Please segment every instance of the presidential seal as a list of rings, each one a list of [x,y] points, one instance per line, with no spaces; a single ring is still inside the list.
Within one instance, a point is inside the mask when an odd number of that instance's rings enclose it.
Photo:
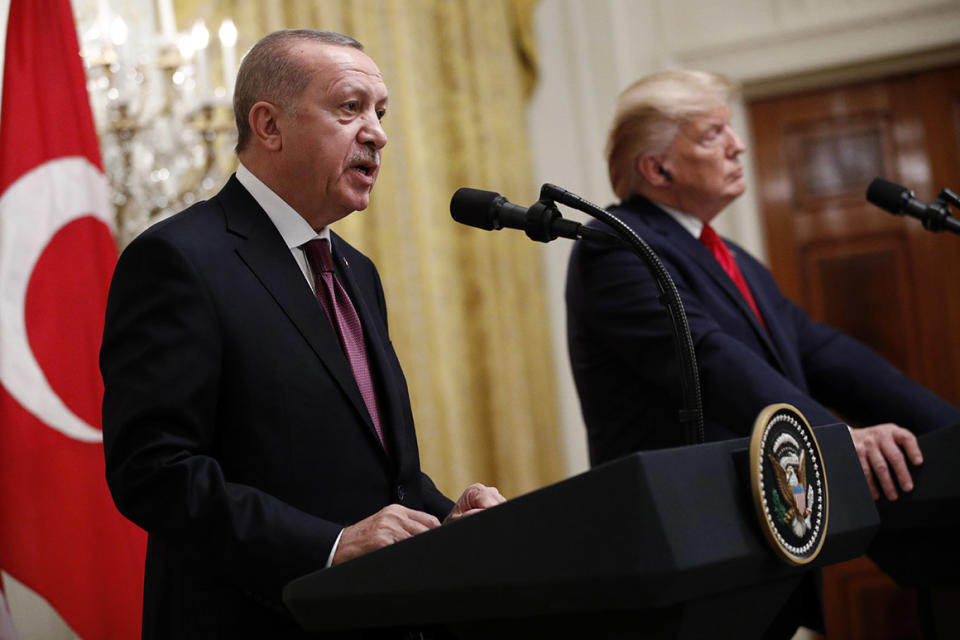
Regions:
[[[776,554],[788,564],[799,565],[811,562],[819,553],[825,538],[828,516],[828,498],[827,479],[820,450],[812,429],[799,411],[789,404],[775,404],[767,407],[760,413],[754,425],[749,454],[751,482],[755,506],[763,533]]]

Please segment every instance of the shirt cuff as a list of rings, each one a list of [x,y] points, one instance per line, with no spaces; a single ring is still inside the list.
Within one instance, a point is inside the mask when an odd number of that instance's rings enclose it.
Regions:
[[[324,568],[329,568],[332,564],[334,557],[339,545],[340,540],[342,536],[343,530],[341,530],[336,539],[332,547]]]

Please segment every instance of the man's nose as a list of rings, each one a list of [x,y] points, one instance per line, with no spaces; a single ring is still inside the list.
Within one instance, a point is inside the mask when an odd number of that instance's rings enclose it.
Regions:
[[[733,128],[728,125],[729,142],[728,151],[731,155],[736,156],[746,151],[746,145]]]
[[[387,141],[387,136],[378,117],[374,114],[365,118],[364,123],[358,135],[358,140],[363,144],[370,144],[376,149],[380,149],[386,145]]]

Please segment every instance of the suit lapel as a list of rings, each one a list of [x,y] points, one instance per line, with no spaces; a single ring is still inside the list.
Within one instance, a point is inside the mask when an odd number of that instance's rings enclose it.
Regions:
[[[382,448],[348,362],[334,330],[279,233],[261,207],[233,176],[218,196],[222,201],[229,231],[237,236],[236,253],[268,291],[315,353],[346,396],[377,441],[378,449]]]
[[[767,331],[763,334],[768,340],[767,344],[777,347],[771,349],[781,371],[792,379],[801,381],[805,379],[802,370],[788,367],[788,362],[779,354],[790,353],[794,350],[789,347],[782,330],[781,324],[777,322],[778,314],[774,302],[770,298],[770,293],[766,287],[760,286],[761,277],[751,268],[746,260],[738,260],[738,264],[749,287],[759,310],[767,325]],[[742,251],[738,248],[730,247],[735,257]]]
[[[736,285],[707,247],[684,228],[665,212],[651,204],[651,208],[655,210],[655,215],[648,216],[651,226],[668,237],[669,242],[687,256],[705,273],[747,320],[758,339],[762,342],[781,371],[787,371],[779,352],[768,331],[763,327]],[[757,301],[758,288],[751,283],[751,279],[744,272],[744,277],[762,314],[765,308]],[[728,245],[736,260],[739,249]],[[769,325],[772,313],[764,316]],[[738,267],[743,263],[738,260]]]

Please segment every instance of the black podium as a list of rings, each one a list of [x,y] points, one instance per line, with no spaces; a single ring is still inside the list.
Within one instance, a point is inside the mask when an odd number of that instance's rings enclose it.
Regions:
[[[316,631],[433,627],[447,629],[462,637],[634,637],[670,638],[759,637],[810,569],[864,555],[880,521],[845,425],[815,428],[827,474],[830,500],[826,539],[820,554],[811,564],[793,568],[775,557],[762,536],[754,510],[745,457],[750,441],[744,439],[633,454],[462,520],[289,583],[283,598],[304,629]]]
[[[927,434],[918,438],[924,457],[924,465],[910,468],[916,488],[891,502],[883,498],[877,502],[883,528],[870,545],[869,556],[900,585],[914,587],[960,587],[960,546],[956,544],[957,531],[960,526],[960,472],[957,467],[957,459],[960,454],[960,424]]]
[[[924,639],[960,638],[960,548],[956,541],[960,518],[960,475],[955,461],[960,453],[960,424],[924,435],[918,438],[925,460],[922,466],[910,468],[916,488],[891,502],[881,498],[877,503],[882,525],[869,547],[868,556],[901,586],[917,588],[921,625]]]

